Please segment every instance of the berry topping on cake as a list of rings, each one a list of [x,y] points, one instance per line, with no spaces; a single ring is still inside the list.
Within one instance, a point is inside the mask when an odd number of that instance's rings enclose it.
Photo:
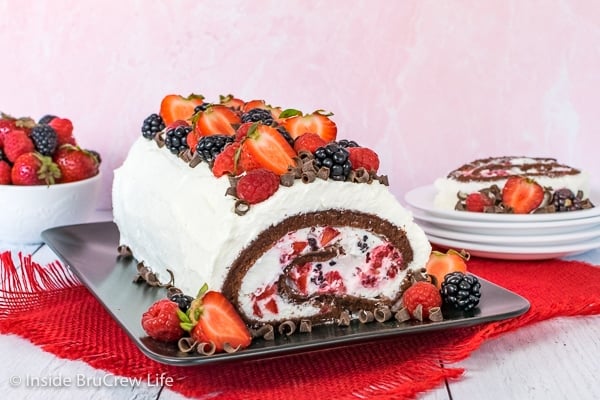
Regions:
[[[60,170],[61,174],[59,181],[61,183],[73,182],[89,178],[98,174],[100,162],[95,154],[76,146],[65,144],[60,147],[53,156],[54,161]]]
[[[589,208],[589,200],[583,200],[583,193],[579,192],[576,196],[569,188],[562,188],[554,192],[552,196],[551,203],[555,208],[557,212],[571,211],[580,210],[585,208]]]
[[[237,197],[245,201],[249,204],[255,204],[263,201],[272,196],[279,189],[279,178],[274,172],[261,168],[249,171],[238,180],[236,188],[237,192]]]
[[[352,164],[349,159],[349,151],[333,142],[315,150],[314,155],[317,168],[325,167],[329,169],[330,178],[337,181],[345,181],[352,169]]]
[[[227,94],[229,95],[220,95],[219,98],[219,103],[234,110],[241,110],[241,109],[244,105],[244,101],[238,98],[231,94]]]
[[[23,154],[35,151],[35,147],[32,141],[25,131],[20,129],[16,129],[5,134],[4,139],[4,153],[6,157],[9,161],[14,163],[19,156]]]
[[[269,110],[262,108],[255,108],[243,113],[241,117],[241,123],[252,122],[260,122],[266,125],[273,125],[274,121],[273,116]]]
[[[244,113],[256,108],[258,108],[267,109],[268,107],[265,101],[260,99],[254,99],[256,100],[252,100],[245,102],[241,109],[242,112]]]
[[[293,158],[297,155],[295,151],[275,128],[257,123],[251,126],[243,143],[243,151],[247,151],[258,164],[280,176],[287,172],[289,167],[295,166]]]
[[[342,139],[338,141],[337,140],[338,145],[345,148],[356,147],[360,147],[358,143],[355,141],[346,139]]]
[[[212,166],[212,171],[214,176],[218,178],[226,174],[237,175],[238,168],[236,164],[237,155],[239,155],[240,143],[236,142],[232,142],[234,143],[227,144],[224,148],[216,157]]]
[[[235,135],[237,125],[239,125],[241,121],[237,113],[225,106],[221,105],[211,105],[204,111],[200,112],[194,116],[194,130],[198,136],[205,136],[221,134],[231,135]]]
[[[141,129],[142,134],[144,138],[150,139],[154,138],[155,135],[165,129],[165,124],[161,116],[155,113],[153,113],[146,118],[143,122]]]
[[[324,147],[327,143],[320,136],[315,133],[305,133],[295,139],[294,144],[294,149],[296,152],[307,151],[313,153],[320,147]]]
[[[378,155],[372,150],[366,147],[362,147],[348,146],[347,150],[349,153],[349,159],[353,169],[364,168],[369,172],[377,173],[380,163]]]
[[[421,321],[429,318],[431,310],[442,305],[442,299],[439,290],[431,283],[424,281],[419,281],[410,286],[405,292],[402,299],[403,304],[412,317]]]
[[[164,97],[160,106],[160,114],[166,126],[178,120],[190,121],[194,114],[194,110],[196,106],[203,104],[204,98],[202,95],[190,94],[187,98],[180,95],[172,94]]]
[[[318,110],[310,114],[303,115],[300,111],[291,109],[283,111],[280,115],[279,118],[283,119],[282,124],[286,129],[292,138],[294,139],[306,133],[315,133],[321,137],[326,142],[330,142],[336,140],[337,130],[337,125],[329,117],[334,114],[320,110]]]
[[[168,127],[165,133],[165,145],[173,154],[177,154],[188,149],[188,145],[187,138],[188,134],[192,131],[192,127],[188,125],[183,121],[176,121]]]
[[[508,179],[502,190],[502,203],[516,214],[527,214],[534,210],[541,205],[544,199],[544,188],[532,179],[519,176],[515,176]]]
[[[464,252],[460,253],[455,250],[451,249],[444,253],[437,251],[432,251],[426,266],[426,272],[432,279],[433,284],[439,288],[441,287],[441,283],[446,275],[453,272],[467,272],[467,266],[466,262],[469,258],[469,254]]]
[[[61,172],[58,166],[54,163],[50,157],[42,155],[36,152],[31,152],[20,155],[15,161],[11,173],[12,185],[48,185],[53,184],[61,177]]]
[[[174,342],[178,340],[183,336],[185,332],[180,325],[180,319],[179,314],[180,310],[177,303],[168,299],[161,299],[151,305],[147,311],[142,316],[141,324],[145,332],[153,339],[164,342]]]
[[[190,332],[192,339],[199,343],[213,343],[217,352],[223,351],[228,344],[233,348],[244,348],[250,345],[252,339],[248,329],[230,302],[219,292],[208,290],[205,284],[199,292],[198,296],[194,300],[186,314],[179,313],[180,317],[182,321],[181,325],[186,331]]]
[[[170,296],[169,295],[169,300],[176,303],[181,311],[186,312],[189,308],[191,304],[194,299],[192,296],[186,295],[183,293],[175,293]]]
[[[466,311],[472,310],[474,308],[478,305],[481,297],[481,285],[479,281],[475,276],[466,274],[462,272],[454,272],[447,275],[442,282],[440,291],[444,304],[447,304],[456,309]]]
[[[38,124],[49,124],[54,118],[58,118],[54,115],[50,114],[46,114],[38,120]]]
[[[206,162],[211,163],[215,160],[216,156],[222,152],[226,145],[234,141],[234,137],[229,135],[213,135],[201,137],[196,146],[196,151],[198,155],[202,160]]]
[[[473,212],[483,212],[489,207],[494,207],[494,200],[484,192],[475,192],[468,195],[465,200],[465,210]]]

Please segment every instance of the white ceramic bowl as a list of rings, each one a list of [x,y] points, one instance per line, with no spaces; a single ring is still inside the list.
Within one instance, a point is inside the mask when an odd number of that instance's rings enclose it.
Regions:
[[[91,178],[80,181],[62,184],[31,186],[0,185],[0,243],[15,244],[37,244],[42,243],[41,232],[49,228],[87,222],[95,209],[102,175],[99,174]]]

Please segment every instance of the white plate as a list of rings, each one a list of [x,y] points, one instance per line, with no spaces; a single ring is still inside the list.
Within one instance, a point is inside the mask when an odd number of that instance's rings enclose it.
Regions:
[[[579,244],[583,241],[598,238],[600,239],[600,224],[591,228],[573,232],[559,233],[548,235],[534,235],[526,236],[504,235],[487,235],[467,233],[444,229],[428,223],[422,222],[419,224],[426,233],[439,238],[473,243],[509,246],[538,246],[561,245]]]
[[[480,221],[470,220],[461,220],[432,216],[431,214],[414,211],[413,214],[415,221],[418,223],[426,222],[447,230],[474,234],[512,236],[544,235],[561,234],[578,231],[585,229],[591,229],[600,225],[600,215],[586,218],[567,220],[528,222],[513,223]]]
[[[451,248],[457,250],[463,249],[469,252],[473,256],[499,259],[514,260],[532,260],[556,258],[579,253],[598,248],[600,248],[600,238],[597,238],[573,244],[557,246],[556,245],[546,246],[506,246],[475,243],[436,237],[435,235],[426,234],[432,243],[445,248]]]
[[[600,206],[589,209],[576,211],[541,214],[499,214],[449,210],[436,209],[433,204],[437,190],[432,184],[414,189],[405,194],[405,200],[408,205],[418,210],[420,210],[437,217],[449,219],[495,222],[541,222],[571,220],[600,216]],[[593,190],[590,198],[595,206],[600,204],[597,200],[599,197]]]

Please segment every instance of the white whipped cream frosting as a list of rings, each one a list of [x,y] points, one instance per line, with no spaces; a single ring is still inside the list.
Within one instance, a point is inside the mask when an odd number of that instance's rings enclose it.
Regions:
[[[280,186],[276,193],[268,199],[252,206],[243,217],[234,212],[235,199],[225,194],[230,182],[227,177],[215,178],[205,162],[193,168],[152,141],[140,137],[134,144],[122,166],[114,171],[113,194],[113,207],[114,221],[120,230],[120,243],[130,247],[138,261],[142,261],[154,271],[163,283],[169,280],[167,269],[173,271],[176,286],[192,296],[206,282],[212,290],[220,290],[232,263],[243,249],[264,230],[290,216],[303,213],[333,209],[354,210],[378,215],[404,230],[413,248],[413,259],[408,269],[418,269],[425,265],[432,249],[422,229],[413,222],[412,214],[400,205],[387,186],[375,181],[371,185],[317,179],[308,185],[297,179],[291,187]]]

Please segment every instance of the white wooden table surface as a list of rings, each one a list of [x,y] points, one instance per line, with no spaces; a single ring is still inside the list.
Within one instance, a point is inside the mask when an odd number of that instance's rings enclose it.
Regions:
[[[600,399],[600,381],[597,376],[600,369],[600,316],[552,319],[519,329],[487,342],[468,358],[455,366],[466,368],[465,376],[421,395],[422,399],[434,400],[489,399],[570,399],[587,400]],[[174,400],[185,398],[161,385],[159,379],[152,379],[139,383],[124,382],[104,371],[94,369],[83,362],[64,360],[44,351],[25,340],[12,335],[0,335],[0,393],[4,399],[129,399],[133,400],[148,399]],[[16,247],[0,244],[0,252],[11,249],[15,255],[19,250],[34,254],[34,260],[43,265],[57,258],[47,246]],[[569,257],[600,265],[600,248],[583,254]],[[42,379],[57,382],[67,382],[60,387],[42,387],[38,382]],[[110,220],[110,213],[98,213],[91,221]],[[216,393],[209,398],[219,398]]]

